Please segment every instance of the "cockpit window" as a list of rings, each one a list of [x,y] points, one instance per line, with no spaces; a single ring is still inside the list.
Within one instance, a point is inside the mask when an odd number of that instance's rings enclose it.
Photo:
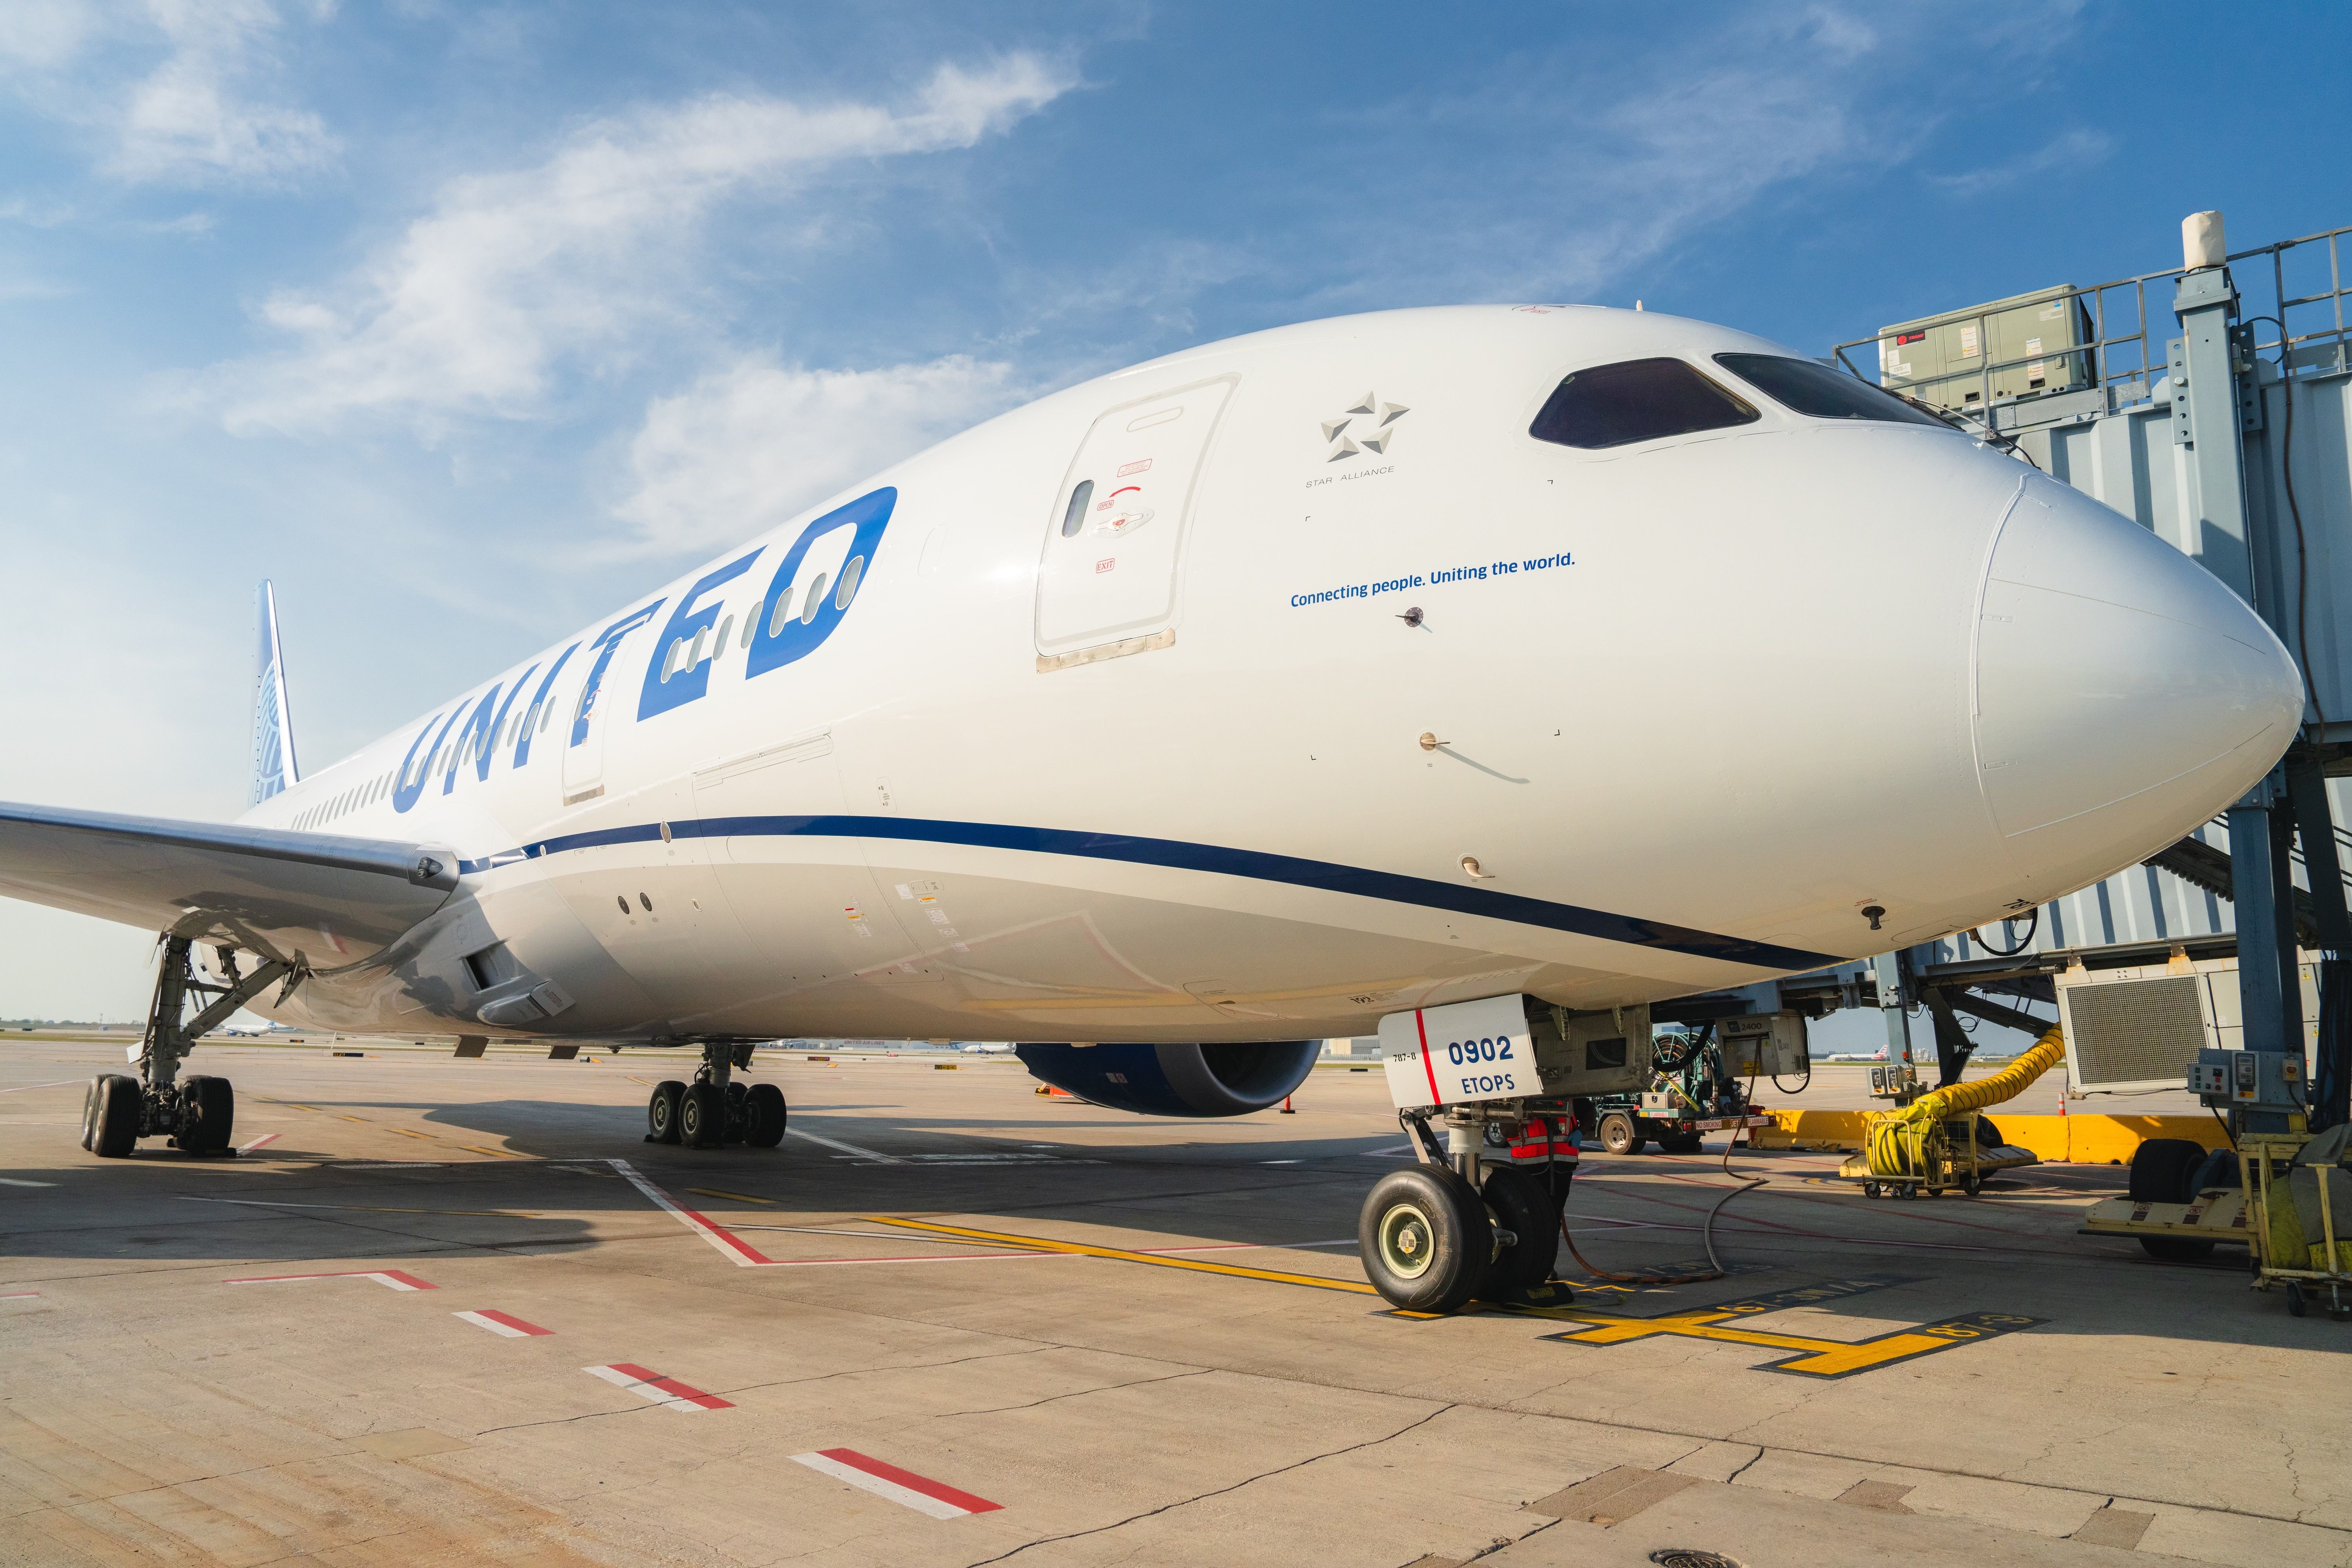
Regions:
[[[1559,384],[1528,429],[1534,438],[1574,447],[1594,449],[1751,423],[1760,417],[1755,408],[1681,359],[1661,357],[1618,363],[1573,373]]]
[[[1751,353],[1721,353],[1714,356],[1717,363],[1797,413],[1817,418],[1904,423],[1945,426],[1944,422],[1858,377],[1813,362],[1776,355]]]

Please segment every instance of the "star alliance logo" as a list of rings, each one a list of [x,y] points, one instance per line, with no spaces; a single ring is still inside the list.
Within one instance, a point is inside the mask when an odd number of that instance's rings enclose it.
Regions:
[[[1365,451],[1384,456],[1391,449],[1397,420],[1411,411],[1404,405],[1382,403],[1370,391],[1357,404],[1344,411],[1340,417],[1320,424],[1324,438],[1329,446],[1327,462],[1337,462]]]

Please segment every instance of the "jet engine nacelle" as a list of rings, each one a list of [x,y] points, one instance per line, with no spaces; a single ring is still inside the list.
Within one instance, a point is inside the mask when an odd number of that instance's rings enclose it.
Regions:
[[[1306,1079],[1321,1049],[1320,1039],[1271,1042],[1199,1044],[1021,1044],[1015,1050],[1034,1077],[1087,1100],[1112,1109],[1141,1114],[1190,1117],[1228,1117],[1265,1110],[1280,1102]]]

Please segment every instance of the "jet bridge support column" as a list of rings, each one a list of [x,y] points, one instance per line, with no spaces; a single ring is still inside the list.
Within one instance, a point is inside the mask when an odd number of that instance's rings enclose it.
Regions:
[[[2285,774],[2303,847],[2321,948],[2317,1053],[2306,1097],[2307,1126],[2316,1133],[2352,1120],[2352,910],[2348,912],[2333,819],[2322,769],[2316,758],[2306,754],[2291,760]]]
[[[2244,432],[2259,426],[2260,403],[2252,395],[2253,369],[2249,343],[2236,323],[2238,297],[2229,272],[2220,213],[2201,213],[2183,221],[2184,268],[2173,307],[2184,335],[2167,345],[2174,442],[2185,450],[2196,507],[2194,537],[2183,542],[2189,554],[2249,603],[2283,638],[2280,588],[2273,552],[2255,546],[2245,488]],[[2243,1048],[2257,1055],[2255,1079],[2263,1086],[2293,1084],[2302,1077],[2302,1030],[2289,859],[2294,816],[2283,770],[2275,770],[2229,811]],[[2237,1095],[2232,1106],[2241,1131],[2284,1131],[2288,1113],[2301,1108],[2284,1091],[2264,1088],[2258,1100]]]

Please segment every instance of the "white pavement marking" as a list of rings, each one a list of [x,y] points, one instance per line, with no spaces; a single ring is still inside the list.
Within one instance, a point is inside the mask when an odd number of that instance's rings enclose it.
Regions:
[[[845,1447],[792,1456],[794,1462],[937,1519],[950,1520],[1002,1509],[1000,1505]]]
[[[53,1183],[22,1179],[0,1178],[0,1185],[30,1188],[49,1188],[58,1185]]]
[[[772,1262],[726,1230],[698,1213],[679,1205],[638,1173],[626,1160],[614,1158],[608,1162],[612,1168],[636,1187],[639,1192],[684,1224],[739,1267],[752,1267]]]
[[[292,1282],[344,1278],[368,1279],[395,1290],[409,1291],[431,1290],[438,1288],[403,1271],[395,1270],[360,1270],[268,1277],[246,1277],[226,1279],[222,1283],[231,1285]]]
[[[457,1311],[454,1316],[504,1337],[517,1338],[551,1335],[553,1331],[495,1310]]]
[[[50,1087],[58,1087],[68,1084],[86,1082],[88,1080],[78,1079],[66,1080],[55,1080],[39,1084],[18,1086],[5,1089],[0,1089],[0,1093],[23,1092]]]
[[[842,1142],[822,1136],[796,1128],[789,1128],[790,1135],[853,1155],[887,1164],[896,1164],[905,1163],[898,1158]]]
[[[4,1294],[0,1294],[0,1300],[11,1300],[36,1299],[40,1295],[38,1291],[27,1291]]]
[[[240,1154],[263,1146],[279,1138],[282,1134],[271,1131],[237,1147]]]
[[[655,1404],[685,1413],[733,1407],[730,1402],[695,1389],[677,1381],[633,1363],[616,1363],[606,1365],[591,1365],[583,1370]]]

